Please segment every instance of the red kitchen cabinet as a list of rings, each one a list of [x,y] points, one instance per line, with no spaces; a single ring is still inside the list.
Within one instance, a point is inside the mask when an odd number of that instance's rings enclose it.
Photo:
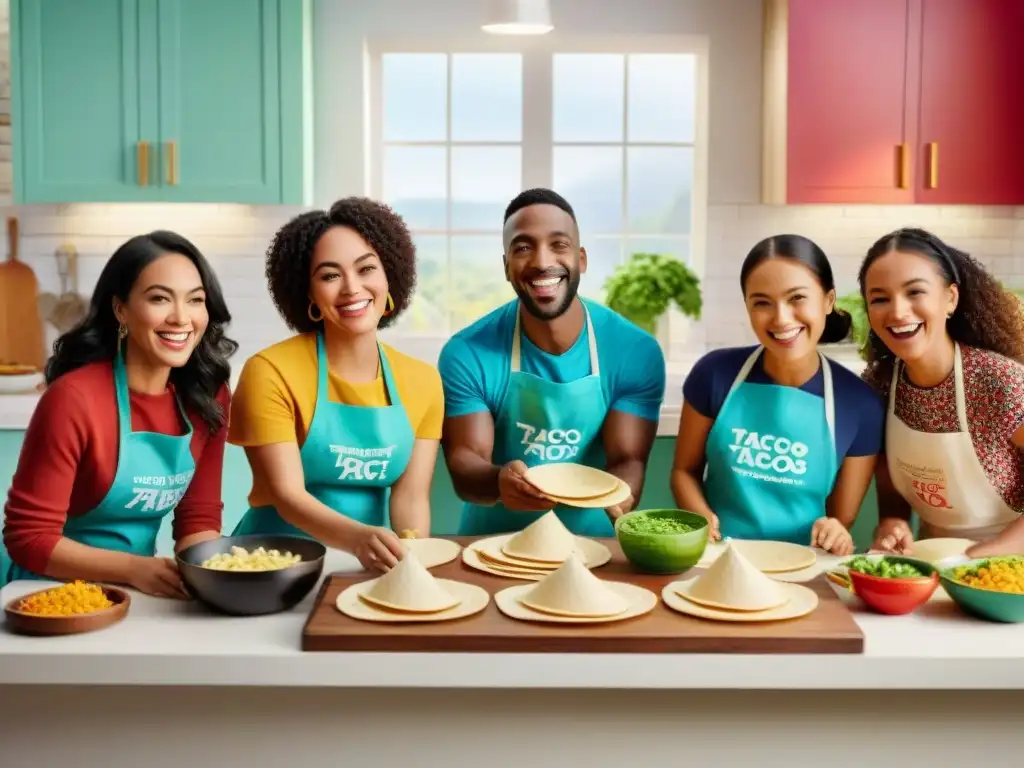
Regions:
[[[920,70],[919,121],[915,181],[917,202],[932,204],[970,204],[1013,205],[1024,204],[1024,5],[1024,0],[923,0],[920,42]]]
[[[899,203],[1024,205],[1024,142],[1017,138],[1024,120],[1024,0],[768,0],[766,20],[765,103],[765,202],[784,203]]]

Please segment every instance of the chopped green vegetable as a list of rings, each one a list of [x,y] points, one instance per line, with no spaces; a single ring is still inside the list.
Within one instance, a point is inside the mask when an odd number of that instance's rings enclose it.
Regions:
[[[929,574],[910,564],[885,558],[873,560],[865,556],[856,556],[847,565],[848,570],[857,572],[876,577],[897,579],[904,578],[916,578],[925,577]]]
[[[678,519],[645,515],[636,515],[625,518],[620,525],[621,530],[628,533],[670,535],[691,532],[696,530],[696,526]]]

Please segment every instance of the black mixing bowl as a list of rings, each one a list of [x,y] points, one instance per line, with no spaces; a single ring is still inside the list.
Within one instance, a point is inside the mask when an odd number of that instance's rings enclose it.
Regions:
[[[176,554],[177,565],[186,589],[190,595],[216,610],[233,615],[262,615],[289,610],[301,601],[316,586],[323,571],[326,548],[319,542],[301,537],[282,535],[262,535],[258,534],[218,538],[196,544]],[[203,562],[216,554],[227,553],[236,545],[250,552],[260,547],[296,554],[302,558],[300,562],[290,567],[265,571],[228,571],[201,567]]]

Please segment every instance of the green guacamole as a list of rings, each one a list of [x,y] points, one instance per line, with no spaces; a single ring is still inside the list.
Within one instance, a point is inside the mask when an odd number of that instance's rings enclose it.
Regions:
[[[620,525],[620,529],[627,533],[669,535],[687,533],[696,530],[696,526],[686,522],[672,518],[658,517],[647,515],[639,515],[625,518]]]

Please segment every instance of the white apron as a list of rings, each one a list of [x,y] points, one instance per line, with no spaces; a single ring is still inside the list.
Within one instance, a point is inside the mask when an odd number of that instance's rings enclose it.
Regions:
[[[911,429],[895,415],[895,401],[901,365],[896,361],[890,387],[886,425],[886,449],[888,468],[895,487],[921,519],[919,539],[953,537],[982,541],[997,535],[1017,517],[990,482],[976,454],[968,428],[960,345],[954,344],[954,385],[959,432],[949,433],[927,433]]]

